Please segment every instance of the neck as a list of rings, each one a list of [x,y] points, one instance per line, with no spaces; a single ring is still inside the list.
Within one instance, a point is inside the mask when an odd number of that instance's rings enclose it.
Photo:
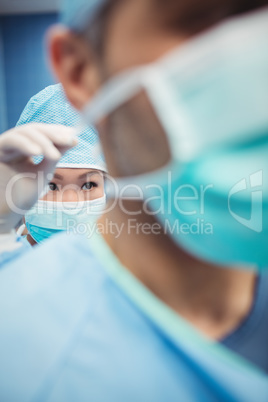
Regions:
[[[245,319],[251,308],[253,299],[256,276],[254,272],[240,269],[244,267],[231,267],[225,268],[211,265],[196,259],[174,244],[168,235],[164,234],[152,216],[144,215],[130,216],[123,212],[117,205],[113,210],[102,217],[101,222],[119,229],[105,234],[104,238],[121,263],[161,300],[191,323],[201,332],[212,339],[220,339],[236,328]],[[138,207],[136,203],[128,201],[126,210],[133,212]]]
[[[31,236],[30,234],[27,234],[27,240],[31,246],[35,246],[37,243]]]

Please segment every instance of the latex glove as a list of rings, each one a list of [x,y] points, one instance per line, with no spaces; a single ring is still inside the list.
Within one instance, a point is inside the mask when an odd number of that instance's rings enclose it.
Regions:
[[[77,140],[75,137],[75,129],[60,125],[52,125],[31,123],[26,125],[17,127],[6,132],[0,135],[0,233],[7,233],[16,226],[25,212],[33,206],[49,181],[58,161],[65,152],[77,144]],[[44,155],[43,161],[37,165],[33,164],[32,156]]]

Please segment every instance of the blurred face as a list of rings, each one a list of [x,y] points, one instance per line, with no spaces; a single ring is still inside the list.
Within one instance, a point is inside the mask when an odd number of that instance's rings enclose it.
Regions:
[[[128,69],[153,62],[186,40],[186,36],[178,32],[167,28],[162,21],[156,6],[151,0],[133,0],[117,1],[110,2],[115,4],[107,17],[106,30],[103,36],[103,44],[102,48],[94,48],[99,63],[101,78],[101,83],[121,72]]]
[[[52,35],[51,46],[52,63],[55,71],[63,85],[70,101],[77,109],[82,109],[106,82],[117,74],[131,68],[152,62],[183,42],[184,38],[176,32],[166,30],[158,22],[158,18],[150,0],[129,0],[125,1],[116,1],[107,18],[101,49],[91,43],[90,33],[81,38],[69,32],[61,35]],[[153,170],[162,166],[168,162],[170,157],[170,152],[165,134],[145,94],[141,93],[121,107],[106,120],[97,125],[109,173],[113,176],[124,176],[133,175]],[[76,77],[75,83],[71,78]],[[67,47],[68,53],[64,52]]]
[[[59,168],[55,171],[53,178],[48,185],[49,189],[48,193],[41,200],[59,202],[79,202],[97,199],[104,195],[104,179],[103,174],[101,171],[93,169]]]
[[[154,62],[169,51],[179,47],[193,35],[167,26],[163,21],[160,14],[164,12],[165,7],[159,7],[160,1],[146,0],[111,0],[107,3],[112,5],[108,11],[102,26],[101,22],[96,22],[96,26],[88,27],[82,35],[76,35],[68,31],[52,38],[51,43],[52,62],[55,72],[62,83],[69,99],[78,109],[82,109],[99,90],[103,86],[112,78],[118,74],[141,65]],[[163,166],[170,160],[170,151],[165,133],[155,113],[145,92],[140,91],[138,95],[129,100],[97,125],[109,172],[113,176],[130,176],[154,170]],[[205,7],[202,13],[211,15],[211,22],[202,28],[211,26],[213,21],[217,22],[217,15],[221,15],[221,9],[226,7],[224,3],[210,12],[207,2],[207,13]],[[198,9],[192,5],[191,16],[198,21]],[[187,3],[173,1],[175,5],[181,3]],[[96,36],[101,38],[96,41]]]
[[[97,125],[109,171],[112,176],[121,177],[140,174],[160,168],[170,161],[170,151],[165,133],[145,92],[141,92],[112,113],[103,121]],[[129,0],[116,2],[108,19],[106,34],[103,40],[103,48],[98,58],[100,69],[100,82],[104,84],[119,73],[143,65],[153,62],[182,43],[185,39],[177,33],[171,32],[161,26],[149,0]]]

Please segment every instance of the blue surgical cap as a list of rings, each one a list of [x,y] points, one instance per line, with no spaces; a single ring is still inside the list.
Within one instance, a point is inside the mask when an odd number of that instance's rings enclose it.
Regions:
[[[79,30],[83,29],[87,23],[93,20],[101,8],[108,0],[62,0],[61,5],[61,22],[67,26],[72,29]]]
[[[37,123],[58,124],[73,127],[79,127],[81,118],[79,114],[70,104],[66,98],[61,84],[57,84],[49,86],[31,98],[27,104],[17,124],[17,126],[35,122]],[[57,168],[90,168],[100,170],[106,170],[104,159],[100,150],[100,146],[97,132],[93,127],[83,126],[82,130],[77,136],[79,142],[77,146],[66,152],[57,164]],[[34,157],[34,163],[40,163],[43,157]]]

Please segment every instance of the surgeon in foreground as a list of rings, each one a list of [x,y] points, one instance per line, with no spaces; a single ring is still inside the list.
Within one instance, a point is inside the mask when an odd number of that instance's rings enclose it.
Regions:
[[[0,356],[0,395],[2,400],[43,401],[268,401],[268,320],[267,315],[268,209],[268,109],[267,53],[268,13],[265,1],[221,1],[215,2],[138,0],[70,1],[65,4],[63,19],[68,28],[57,27],[50,34],[50,48],[52,65],[71,103],[81,111],[88,124],[97,124],[109,172],[115,179],[108,188],[110,210],[98,221],[104,235],[90,238],[59,236],[2,270],[0,284]],[[115,236],[114,227],[123,229]],[[43,260],[44,264],[37,266],[36,260]]]

